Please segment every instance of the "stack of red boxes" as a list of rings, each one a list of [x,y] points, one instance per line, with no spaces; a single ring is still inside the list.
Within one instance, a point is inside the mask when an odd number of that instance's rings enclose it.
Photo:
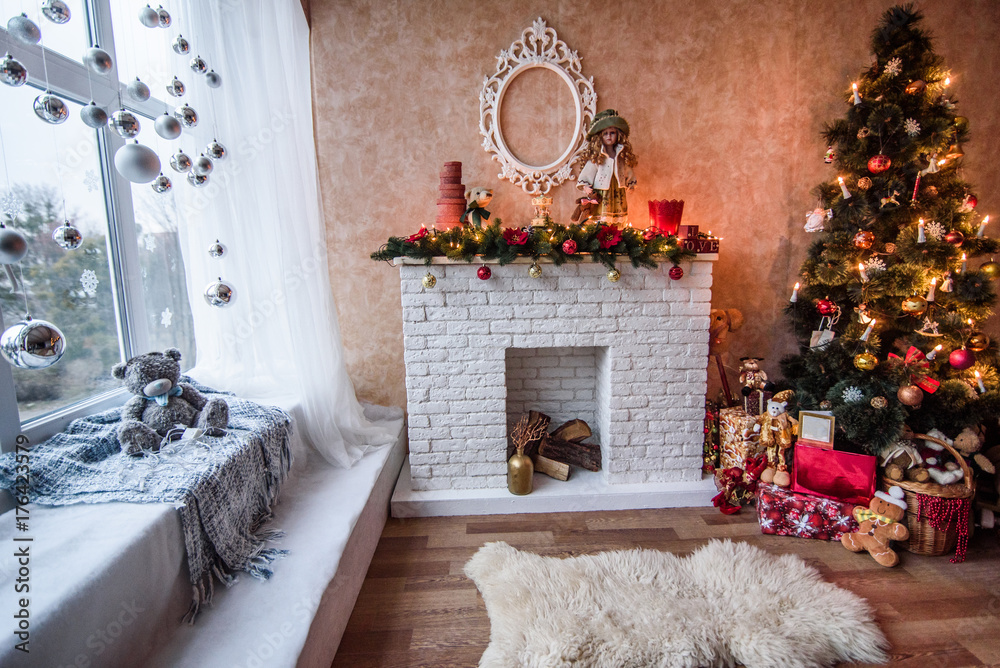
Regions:
[[[462,162],[446,162],[440,175],[439,198],[437,202],[437,214],[435,227],[447,229],[461,224],[461,218],[466,208],[465,187],[462,183]]]

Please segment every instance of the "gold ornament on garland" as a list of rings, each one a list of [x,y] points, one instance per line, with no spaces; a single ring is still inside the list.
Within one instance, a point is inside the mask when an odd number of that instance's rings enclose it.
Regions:
[[[924,296],[916,295],[912,295],[903,301],[901,305],[902,311],[907,314],[916,317],[918,317],[927,311],[928,303]]]
[[[926,88],[926,82],[918,79],[912,82],[906,87],[905,91],[907,94],[914,95],[920,94],[924,92]]]
[[[872,185],[872,180],[868,177],[861,177],[857,182],[857,186],[860,190],[865,191],[869,189]]]
[[[425,288],[430,289],[436,285],[437,281],[436,277],[432,274],[428,272],[422,279],[422,283]]]
[[[871,353],[867,351],[860,353],[854,357],[854,364],[857,369],[864,371],[872,371],[878,364],[878,359]]]
[[[898,400],[904,405],[912,407],[917,407],[922,403],[923,397],[923,392],[920,387],[913,385],[904,385],[898,390],[897,395]]]
[[[875,236],[871,231],[863,230],[857,233],[853,239],[854,246],[860,249],[870,249],[875,240]]]
[[[531,278],[536,279],[542,277],[542,270],[540,266],[536,263],[532,264],[529,268],[528,273]]]
[[[981,331],[975,331],[970,334],[966,347],[975,352],[981,352],[987,349],[990,343],[990,337]]]
[[[871,135],[871,130],[867,126],[860,128],[857,134],[857,139],[862,139],[867,137]],[[870,186],[870,181],[869,184]]]
[[[884,409],[888,406],[888,402],[886,398],[882,396],[876,396],[871,399],[870,403],[872,407],[879,410]]]
[[[896,250],[896,245],[890,242],[885,244],[884,251],[887,254],[895,254]]]
[[[1000,276],[1000,263],[998,263],[991,258],[989,261],[980,266],[979,271],[990,280],[997,280]]]
[[[619,281],[621,277],[621,274],[619,270],[612,268],[607,273],[607,277],[610,282],[615,283]]]

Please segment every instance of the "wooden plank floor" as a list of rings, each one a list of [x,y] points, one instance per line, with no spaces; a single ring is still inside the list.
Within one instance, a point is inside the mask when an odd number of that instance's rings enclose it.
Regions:
[[[687,554],[714,537],[748,542],[776,554],[795,553],[820,570],[824,578],[868,599],[893,647],[891,665],[900,668],[954,668],[970,666],[1000,666],[1000,542],[995,532],[977,531],[971,540],[966,563],[952,565],[947,557],[921,557],[902,551],[900,566],[889,570],[878,565],[866,554],[853,554],[834,542],[761,535],[753,507],[729,517],[709,508],[406,519],[389,519],[332,667],[336,668],[415,667],[439,668],[476,666],[489,640],[489,619],[474,584],[461,573],[465,562],[486,542],[503,540],[515,547],[550,556],[572,556],[607,550],[640,547]]]

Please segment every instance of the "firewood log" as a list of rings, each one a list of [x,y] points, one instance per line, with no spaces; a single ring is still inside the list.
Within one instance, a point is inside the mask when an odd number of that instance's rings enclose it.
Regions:
[[[568,480],[570,470],[570,466],[565,463],[555,461],[541,455],[536,455],[533,459],[535,472],[542,473],[558,480],[564,481]]]
[[[590,443],[581,443],[550,438],[544,438],[539,448],[538,453],[543,456],[553,460],[593,471],[601,471],[601,453],[599,445]]]
[[[575,419],[565,423],[554,431],[552,432],[551,437],[560,440],[578,442],[586,439],[592,436],[592,432],[589,426],[585,421],[579,419]]]

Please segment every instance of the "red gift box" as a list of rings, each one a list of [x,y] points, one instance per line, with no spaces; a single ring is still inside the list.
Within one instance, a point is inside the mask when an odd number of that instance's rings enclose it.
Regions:
[[[767,534],[826,540],[839,540],[843,534],[855,532],[858,528],[858,524],[853,515],[854,504],[841,502],[794,492],[774,485],[759,484],[756,496],[758,517],[762,533]]]
[[[795,492],[828,498],[853,504],[867,506],[875,492],[877,461],[875,456],[832,450],[796,442],[794,449],[794,474],[792,488]]]

